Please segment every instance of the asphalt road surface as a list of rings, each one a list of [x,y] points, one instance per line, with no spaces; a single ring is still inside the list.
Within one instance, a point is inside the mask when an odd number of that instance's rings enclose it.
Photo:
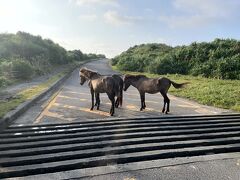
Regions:
[[[160,94],[146,95],[147,110],[140,112],[140,100],[138,92],[134,87],[130,87],[124,94],[123,107],[116,109],[114,117],[109,116],[110,102],[105,94],[101,94],[101,105],[99,110],[90,111],[90,93],[87,84],[80,86],[78,70],[76,70],[57,93],[48,95],[15,121],[15,123],[0,134],[0,177],[19,177],[16,179],[62,179],[79,178],[96,180],[101,179],[141,180],[154,179],[172,180],[187,179],[215,180],[224,179],[240,180],[240,156],[239,152],[240,142],[240,115],[207,116],[229,113],[231,111],[201,105],[191,101],[169,95],[171,102],[169,115],[161,114],[163,99]],[[88,63],[85,66],[105,75],[115,73],[108,64],[108,60],[104,59]],[[185,115],[207,115],[205,116],[183,116]],[[130,117],[146,117],[138,119]]]
[[[89,89],[86,82],[82,87],[79,83],[79,75],[77,69],[72,75],[65,83],[62,89],[53,97],[46,97],[47,101],[42,104],[41,102],[31,109],[16,121],[17,124],[42,123],[73,122],[71,121],[82,119],[109,118],[110,101],[109,100],[105,93],[100,95],[101,101],[100,110],[96,110],[96,108],[92,111],[90,111],[91,101],[91,97]],[[114,118],[115,117],[154,116],[188,115],[201,114],[218,114],[230,112],[227,110],[225,110],[208,106],[201,105],[195,102],[169,95],[171,101],[170,108],[170,114],[168,115],[162,114],[161,111],[163,104],[163,99],[160,93],[156,94],[146,94],[146,102],[147,108],[143,111],[139,112],[140,106],[140,97],[137,89],[131,86],[125,93],[124,91],[123,107],[115,110]],[[103,59],[98,61],[94,61],[86,64],[85,67],[97,71],[101,74],[106,75],[117,73],[112,70],[107,59]]]

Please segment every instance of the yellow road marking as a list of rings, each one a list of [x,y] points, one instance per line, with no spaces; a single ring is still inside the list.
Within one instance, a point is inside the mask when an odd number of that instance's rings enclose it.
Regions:
[[[58,103],[54,103],[53,105],[59,107],[70,109],[82,111],[87,112],[94,114],[102,115],[105,116],[109,116],[109,113],[108,112],[100,111],[96,111],[94,110],[92,111],[88,108],[77,107],[77,106],[66,105]]]
[[[132,110],[138,110],[139,108],[138,109],[135,105],[131,104],[128,104],[130,105],[126,105],[126,108]]]
[[[81,98],[72,97],[68,96],[60,95],[58,97],[62,98],[71,99],[82,101],[89,101],[89,100]]]
[[[47,106],[41,113],[34,122],[34,124],[39,123],[41,122],[43,117],[46,116],[53,117],[63,120],[71,121],[75,119],[76,118],[64,118],[64,115],[63,115],[49,111],[49,109],[53,106],[56,101],[58,97],[59,96],[55,96],[51,102],[50,100],[50,102]]]
[[[78,94],[86,95],[90,95],[90,91],[89,93],[78,92],[72,91],[65,91],[64,93]]]
[[[152,108],[147,108],[144,110],[152,111],[156,111],[156,109]]]
[[[176,106],[182,107],[189,108],[199,108],[196,106],[190,105],[186,105],[180,104]]]

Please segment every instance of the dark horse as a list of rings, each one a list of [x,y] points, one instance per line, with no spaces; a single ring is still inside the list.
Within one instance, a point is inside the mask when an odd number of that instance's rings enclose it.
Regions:
[[[123,96],[123,87],[124,83],[123,85],[123,80],[120,75],[115,74],[113,75],[112,76],[115,81],[115,84],[119,90],[119,94],[117,95],[117,99],[115,103],[115,105],[118,109],[119,104],[121,108],[122,104]]]
[[[119,90],[119,95],[118,93],[117,98],[115,102],[115,106],[117,109],[120,105],[120,107],[122,106],[123,92],[123,80],[120,75],[114,74],[110,76],[115,80],[115,85],[118,86]],[[95,106],[98,106],[99,108],[100,102],[100,97],[99,92],[96,96],[96,101]]]
[[[170,110],[169,111],[170,100],[167,95],[167,93],[171,85],[171,84],[176,88],[183,88],[186,83],[179,84],[174,82],[169,79],[164,77],[162,78],[149,78],[143,75],[125,75],[124,80],[124,91],[126,91],[130,85],[131,85],[138,89],[140,95],[141,101],[141,106],[140,111],[141,111],[146,108],[145,99],[145,93],[155,94],[156,93],[160,92],[164,99],[164,105],[162,111],[163,114],[164,112],[167,114]],[[167,107],[166,111],[165,111],[165,107],[167,103]]]
[[[96,101],[97,109],[99,109],[100,103],[99,93],[106,93],[108,96],[111,102],[111,104],[110,115],[113,116],[114,112],[115,100],[115,96],[121,97],[120,96],[119,87],[117,84],[115,79],[111,76],[103,76],[96,72],[85,68],[81,68],[79,72],[80,78],[80,84],[82,85],[88,80],[89,80],[89,84],[92,100],[92,105],[90,110],[93,110],[94,106],[94,93],[96,97]],[[121,103],[121,99],[120,102],[118,103]]]

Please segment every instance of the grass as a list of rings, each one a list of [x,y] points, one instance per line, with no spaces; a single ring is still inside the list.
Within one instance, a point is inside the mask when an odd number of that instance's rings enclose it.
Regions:
[[[7,101],[2,101],[0,104],[0,118],[1,118],[8,112],[14,109],[20,104],[26,101],[27,100],[29,100],[38,95],[45,90],[51,85],[59,79],[65,75],[65,73],[63,72],[58,74],[57,74],[53,76],[48,80],[45,82],[31,88],[26,89],[20,92],[14,97],[11,99]]]
[[[49,87],[66,74],[71,70],[81,64],[74,64],[70,65],[63,71],[62,72],[52,76],[52,77],[45,82],[42,83],[38,85],[24,90],[15,95],[15,96],[7,101],[1,101],[0,99],[0,118],[4,117],[5,114],[10,111],[14,109],[19,105],[24,102],[33,98],[38,95]]]
[[[175,82],[179,83],[186,82],[190,82],[190,84],[188,84],[186,88],[182,89],[175,89],[175,88],[171,86],[170,90],[170,94],[172,94],[176,96],[183,97],[188,99],[193,100],[201,104],[213,106],[221,108],[229,109],[240,112],[240,80],[223,80],[198,77],[187,75],[172,74],[162,75],[152,74],[148,73],[130,72],[123,72],[122,70],[122,73],[127,74],[125,73],[132,74],[143,74],[149,77],[162,77],[164,76],[170,79]],[[114,65],[113,67],[114,70],[118,70]]]

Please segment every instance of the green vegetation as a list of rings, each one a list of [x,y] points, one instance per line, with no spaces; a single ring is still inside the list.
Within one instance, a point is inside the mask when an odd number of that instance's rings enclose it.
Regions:
[[[0,34],[0,89],[5,87],[13,83],[31,79],[31,78],[49,73],[53,73],[55,69],[61,68],[61,73],[54,75],[47,81],[31,88],[26,89],[11,97],[1,100],[0,98],[0,118],[4,116],[6,113],[15,108],[21,103],[29,99],[31,99],[45,90],[51,85],[66,74],[70,70],[72,70],[77,67],[83,62],[90,59],[103,58],[106,56],[99,54],[84,54],[79,50],[67,51],[59,45],[48,39],[43,39],[39,36],[34,36],[28,33],[23,32],[19,32],[15,34]]]
[[[187,88],[181,90],[172,88],[170,89],[170,93],[172,94],[190,99],[206,105],[211,105],[217,107],[230,109],[240,111],[240,41],[229,39],[224,40],[216,39],[212,42],[194,43],[188,46],[181,46],[173,47],[162,44],[144,44],[132,47],[131,48],[112,59],[113,68],[121,71],[125,73],[141,73],[151,77],[155,77],[164,76],[178,82],[190,82]]]
[[[179,83],[186,82],[190,82],[186,88],[180,89],[176,89],[173,87],[170,88],[170,93],[177,96],[187,98],[195,101],[202,104],[207,105],[234,110],[236,111],[240,111],[240,80],[224,80],[209,78],[197,77],[189,75],[181,75],[177,74],[173,75],[173,74],[162,75],[146,73],[133,72],[125,71],[121,71],[122,73],[127,74],[143,74],[149,77],[154,77],[152,78],[161,77],[167,77],[170,79]],[[113,66],[113,69],[118,70],[116,66]]]
[[[15,109],[17,106],[25,101],[33,98],[38,95],[45,90],[51,85],[58,81],[58,80],[66,74],[71,70],[79,64],[73,63],[75,64],[68,64],[62,72],[52,76],[52,77],[45,82],[42,83],[36,86],[29,88],[26,89],[20,92],[13,97],[7,100],[0,100],[0,118],[2,118],[5,114],[11,110]]]
[[[178,74],[198,76],[214,78],[219,79],[236,79],[240,80],[240,41],[229,39],[224,40],[220,39],[216,39],[208,44],[207,42],[197,43],[195,42],[188,46],[183,46],[171,47],[164,44],[144,44],[137,46],[131,47],[131,48],[112,59],[112,65],[116,65],[118,69],[125,71],[130,71],[145,72],[157,74]]]
[[[8,85],[14,82],[29,79],[33,78],[31,77],[42,75],[50,72],[55,69],[59,66],[64,66],[76,62],[80,62],[85,60],[90,59],[105,57],[104,55],[88,54],[84,54],[79,50],[67,51],[62,47],[49,39],[44,39],[40,36],[34,36],[28,33],[22,32],[18,32],[15,34],[9,34],[5,33],[0,35],[0,88]]]

